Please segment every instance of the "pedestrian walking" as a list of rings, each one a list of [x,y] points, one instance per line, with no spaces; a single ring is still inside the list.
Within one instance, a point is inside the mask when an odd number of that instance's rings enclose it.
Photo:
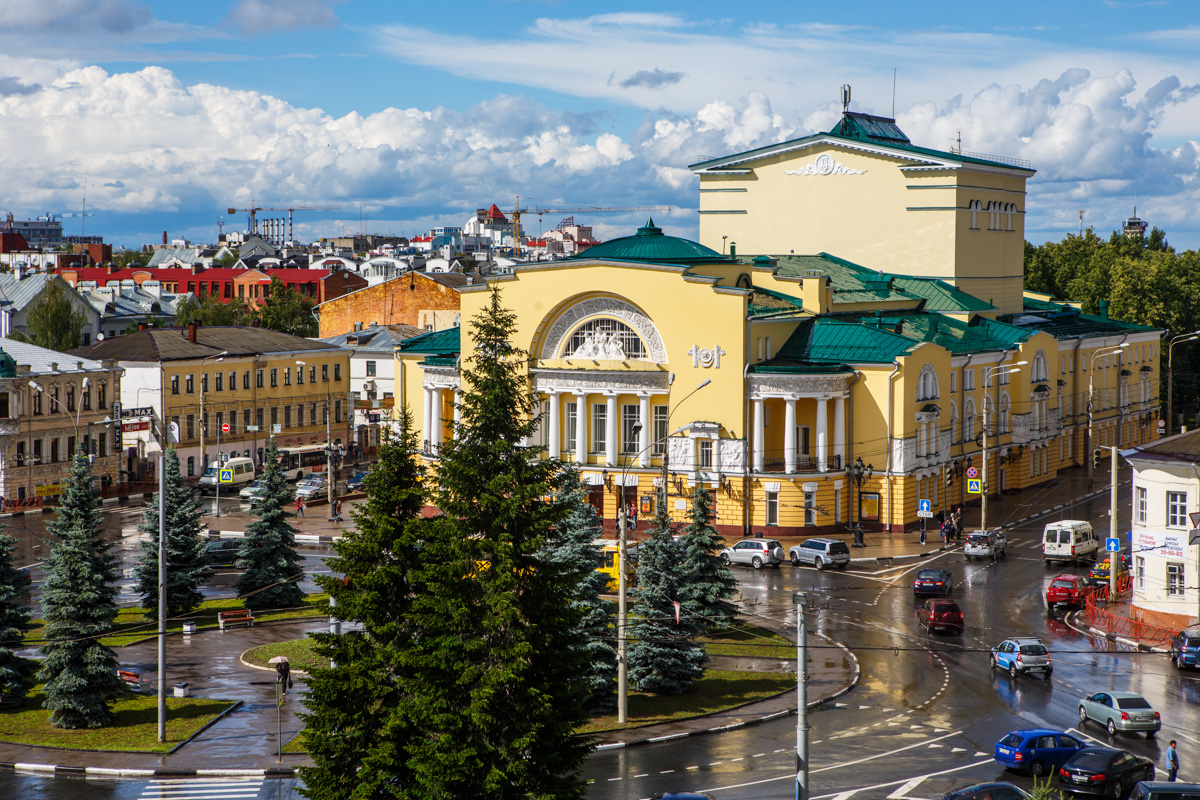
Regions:
[[[338,498],[333,499],[333,520],[338,523],[344,522],[341,514],[342,510],[342,501]]]
[[[1166,758],[1168,770],[1168,775],[1167,780],[1170,782],[1175,782],[1179,768],[1179,759],[1175,740],[1170,740]]]
[[[285,695],[289,688],[292,688],[292,681],[290,677],[290,665],[286,660],[276,663],[277,682],[280,686],[280,693]]]
[[[924,548],[926,544],[926,526],[925,521],[923,518],[921,521],[920,536],[920,545]]]
[[[960,540],[963,536],[964,531],[963,526],[963,512],[961,504],[955,510],[953,516],[953,523],[956,540]]]
[[[306,518],[305,517],[305,513],[306,505],[303,498],[298,497],[296,500],[295,511],[296,515],[302,519]]]

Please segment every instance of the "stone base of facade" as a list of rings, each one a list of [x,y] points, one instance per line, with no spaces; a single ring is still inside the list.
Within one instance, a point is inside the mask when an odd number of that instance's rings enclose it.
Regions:
[[[1193,616],[1167,613],[1149,608],[1133,605],[1129,611],[1130,618],[1136,622],[1171,630],[1181,630],[1191,625],[1197,624],[1197,617]]]

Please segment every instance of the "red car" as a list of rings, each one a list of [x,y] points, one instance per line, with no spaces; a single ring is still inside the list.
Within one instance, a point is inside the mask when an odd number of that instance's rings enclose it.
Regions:
[[[1046,592],[1046,604],[1051,607],[1058,605],[1083,606],[1084,602],[1084,591],[1088,584],[1086,579],[1082,576],[1067,574],[1061,574],[1053,579]]]
[[[931,599],[926,601],[918,608],[918,623],[931,632],[938,629],[952,632],[958,634],[962,634],[965,626],[963,614],[955,601],[947,599]]]

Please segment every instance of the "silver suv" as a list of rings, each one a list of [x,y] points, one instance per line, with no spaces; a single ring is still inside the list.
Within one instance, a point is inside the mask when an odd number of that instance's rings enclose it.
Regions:
[[[964,547],[965,558],[969,562],[974,558],[989,558],[994,562],[997,558],[1006,559],[1007,541],[1003,534],[998,531],[977,531],[968,535]]]
[[[765,565],[777,567],[784,561],[785,552],[780,542],[776,540],[756,539],[749,539],[739,542],[731,547],[724,549],[721,553],[721,557],[725,564],[742,564],[751,566],[756,569],[760,569]]]
[[[850,561],[850,553],[846,544],[840,540],[832,538],[821,537],[807,540],[790,548],[789,553],[791,563],[796,566],[803,564],[810,564],[822,571],[826,566],[834,566],[842,570],[846,569]]]

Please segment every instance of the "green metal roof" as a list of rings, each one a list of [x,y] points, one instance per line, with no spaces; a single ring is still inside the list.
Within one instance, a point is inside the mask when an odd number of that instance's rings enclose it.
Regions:
[[[801,322],[773,359],[763,362],[762,367],[781,366],[793,366],[803,362],[814,363],[889,363],[897,357],[913,348],[917,343],[906,337],[881,328],[859,323],[821,318]]]
[[[640,262],[660,264],[699,265],[721,263],[732,263],[730,259],[694,241],[664,235],[662,229],[656,226],[651,218],[635,235],[615,239],[590,247],[568,259],[576,261],[589,260],[610,260]]]
[[[1000,320],[1018,327],[1047,332],[1059,339],[1100,337],[1126,333],[1158,331],[1156,328],[1094,315],[1085,314],[1072,306],[1042,301],[1027,297],[1024,302],[1025,312],[1021,314],[1005,315]]]
[[[976,316],[968,324],[940,313],[913,313],[900,315],[863,316],[859,318],[860,324],[880,326],[906,337],[916,343],[932,343],[944,348],[953,355],[1010,349],[1029,338],[1034,331]]]
[[[427,354],[435,356],[443,356],[456,355],[461,352],[460,345],[460,336],[461,328],[456,326],[439,331],[431,332],[405,340],[398,345],[398,350],[403,353],[410,353]]]
[[[937,279],[917,278],[909,276],[893,275],[893,286],[902,291],[924,298],[926,301],[923,307],[924,311],[947,312],[973,312],[995,310],[990,303],[962,291],[944,281]]]
[[[815,255],[791,255],[778,257],[776,273],[782,277],[808,277],[811,272],[818,271],[830,278],[833,291],[833,304],[874,302],[908,301],[917,304],[921,297],[895,287],[892,275],[869,269],[823,252]]]

